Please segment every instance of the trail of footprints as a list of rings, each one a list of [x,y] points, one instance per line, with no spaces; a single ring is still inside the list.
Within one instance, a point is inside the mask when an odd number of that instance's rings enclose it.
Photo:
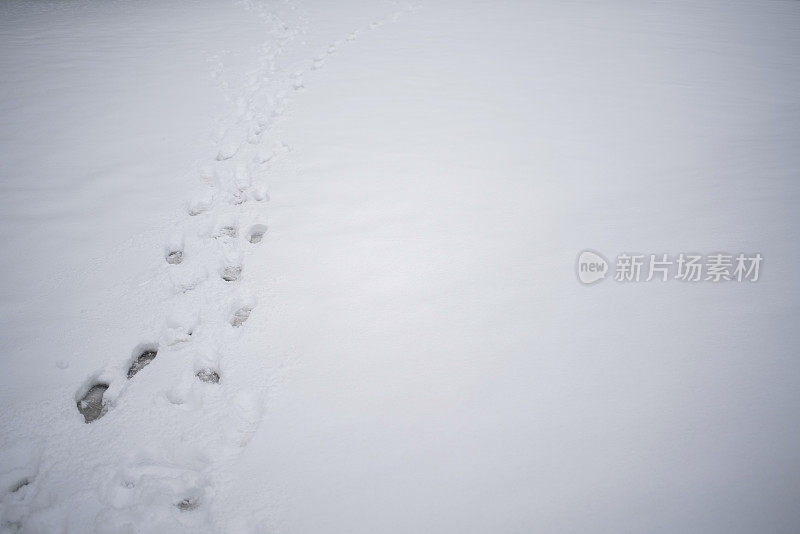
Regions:
[[[219,273],[221,280],[225,282],[237,282],[241,279],[243,267],[240,254],[235,249],[236,240],[240,238],[238,225],[232,223],[225,223],[218,226],[212,235],[212,239],[225,241],[226,245],[233,246],[235,253],[223,257]],[[83,416],[86,423],[90,423],[102,417],[109,411],[110,404],[104,396],[111,385],[106,381],[91,381],[82,391],[76,402],[79,413]],[[131,380],[141,371],[155,360],[159,352],[158,344],[146,344],[136,350],[126,372],[126,379]],[[246,322],[256,305],[252,302],[238,306],[227,321],[232,328],[241,328]],[[184,255],[183,242],[174,240],[166,246],[165,260],[168,265],[178,265],[183,261]],[[191,329],[167,328],[167,346],[189,341],[193,333]],[[203,367],[195,372],[196,378],[203,383],[219,384],[221,378],[219,370],[209,367]],[[268,228],[264,223],[252,224],[246,234],[246,241],[253,245],[261,243]]]
[[[265,238],[269,226],[258,217],[259,209],[249,207],[254,203],[262,203],[270,199],[262,179],[278,156],[292,149],[273,137],[271,127],[283,113],[287,91],[305,89],[303,69],[286,76],[276,70],[276,56],[295,34],[272,14],[273,18],[280,34],[277,47],[267,43],[261,65],[247,85],[245,94],[237,100],[238,113],[233,123],[224,128],[218,139],[218,149],[210,165],[201,170],[202,189],[186,204],[187,221],[165,241],[163,259],[176,296],[188,294],[212,282],[208,275],[215,272],[225,287],[234,288],[243,283],[245,247],[258,246]],[[195,327],[178,324],[167,326],[160,342],[141,345],[135,348],[121,381],[122,368],[115,374],[101,373],[86,382],[76,395],[76,405],[86,424],[94,423],[109,413],[119,397],[108,399],[113,382],[136,382],[145,368],[158,361],[159,352],[192,341]],[[325,51],[312,59],[308,70],[320,70],[343,43],[355,41],[362,32],[373,30],[386,23],[397,21],[403,12],[398,10],[390,19],[376,21],[363,28],[348,33],[343,39],[330,44]],[[193,371],[195,380],[210,387],[223,387],[223,378],[215,358],[195,356]],[[245,327],[255,307],[254,299],[235,300],[231,294],[233,303],[229,316],[223,320],[235,331]],[[202,505],[202,492],[186,490],[189,494],[171,503],[179,512],[192,512]],[[257,413],[246,397],[233,408],[246,414]],[[251,416],[244,423],[245,434],[254,432],[255,416]],[[218,256],[218,268],[208,264],[208,257]],[[134,488],[134,482],[122,480],[122,488]],[[251,224],[241,227],[239,218],[249,218]],[[242,445],[249,439],[245,437],[241,439]],[[406,8],[407,13],[417,8]],[[204,231],[210,225],[212,231]],[[120,395],[118,386],[115,395]]]
[[[224,163],[243,153],[243,144],[257,145],[261,143],[263,135],[268,131],[273,119],[281,115],[284,105],[284,93],[268,94],[261,99],[257,98],[260,87],[257,82],[249,98],[250,102],[235,125],[227,129],[223,135],[215,159],[218,163]],[[234,168],[232,183],[225,189],[226,169],[200,172],[206,187],[188,202],[186,211],[191,218],[211,214],[216,206],[215,189],[224,190],[230,206],[239,206],[249,199],[260,202],[270,199],[263,184],[253,184],[247,164],[240,164]],[[96,382],[89,385],[77,401],[77,409],[84,417],[86,423],[91,423],[107,413],[109,405],[103,398],[110,385],[104,382]],[[176,233],[167,240],[164,258],[168,265],[177,266],[184,261],[186,252],[182,233]],[[241,262],[224,257],[218,274],[224,282],[239,282],[242,276],[243,266]],[[159,350],[155,347],[144,350],[134,358],[127,372],[127,380],[131,379],[146,366],[155,360]],[[288,146],[279,142],[274,142],[265,149],[256,151],[255,157],[251,158],[253,163],[263,165],[272,161],[277,154],[290,150]],[[239,227],[232,223],[223,223],[216,228],[213,238],[230,242],[239,238]],[[363,29],[356,29],[345,36],[345,42],[353,42],[363,30],[373,30],[388,22],[396,22],[404,12],[396,11],[390,19],[374,21]],[[268,227],[260,222],[250,226],[245,237],[250,244],[261,244]],[[311,66],[312,71],[325,65],[326,57],[335,54],[340,40],[330,44],[324,53],[314,57]],[[241,327],[249,318],[252,308],[245,306],[236,311],[229,323],[235,328]],[[220,376],[217,370],[203,369],[195,373],[198,379],[206,383],[219,383]],[[296,90],[303,88],[302,71],[297,71],[291,77],[291,87]],[[266,74],[274,74],[275,53],[265,55],[266,63],[270,65]],[[413,13],[419,6],[409,6],[404,11]],[[289,39],[278,40],[280,49]],[[197,285],[190,285],[186,290],[196,289]],[[284,30],[288,29],[287,25],[280,23]]]

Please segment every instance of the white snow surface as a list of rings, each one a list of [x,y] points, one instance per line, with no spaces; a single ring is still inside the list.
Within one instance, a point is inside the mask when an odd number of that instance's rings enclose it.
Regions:
[[[5,2],[0,5],[0,532],[741,532],[792,533],[800,531],[800,292],[797,206],[800,192],[800,3],[786,1],[608,2],[227,0]],[[574,263],[578,252],[589,247],[607,253],[760,252],[765,260],[758,283],[578,283]],[[105,415],[87,425],[76,404],[95,384],[105,384]],[[127,371],[137,356],[152,349],[158,356],[128,380]]]

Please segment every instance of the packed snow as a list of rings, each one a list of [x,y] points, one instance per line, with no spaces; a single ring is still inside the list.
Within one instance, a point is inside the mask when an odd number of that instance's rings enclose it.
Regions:
[[[0,440],[0,532],[348,532],[800,532],[800,246],[795,239],[800,223],[800,3],[787,1],[607,2],[208,0],[85,1],[0,2]],[[758,254],[764,259],[758,281],[615,281],[612,265],[582,285],[575,268],[581,252],[599,265],[622,254]]]

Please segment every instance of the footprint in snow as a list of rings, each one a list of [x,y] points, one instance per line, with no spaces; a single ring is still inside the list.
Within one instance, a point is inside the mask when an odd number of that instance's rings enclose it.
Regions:
[[[229,140],[227,139],[222,141],[220,148],[216,157],[217,161],[224,161],[229,159],[233,157],[239,150],[241,143],[235,140],[231,139]]]
[[[96,383],[89,387],[85,394],[77,401],[77,406],[78,410],[84,417],[87,424],[92,422],[102,417],[107,411],[108,405],[103,399],[104,394],[109,387],[107,383]]]
[[[239,280],[241,276],[243,267],[243,255],[237,243],[237,246],[233,246],[223,247],[222,252],[223,256],[220,263],[219,273],[222,279],[228,282],[231,282]]]
[[[161,342],[168,346],[173,346],[190,341],[200,321],[198,311],[195,307],[187,305],[184,305],[175,307],[165,320],[165,325],[160,337]]]
[[[220,377],[219,373],[215,370],[210,368],[202,368],[196,372],[196,376],[201,382],[207,383],[218,384],[220,381]]]
[[[235,298],[232,303],[230,309],[230,324],[235,328],[242,326],[249,318],[252,311],[256,308],[258,300],[256,296],[247,291],[237,290]]]
[[[0,532],[27,532],[24,528],[27,517],[34,508],[34,501],[41,496],[36,484],[41,462],[42,449],[35,440],[26,439],[15,442],[5,442],[0,457]]]
[[[108,532],[128,531],[135,525],[135,531],[158,532],[188,531],[197,532],[207,530],[208,519],[203,510],[213,495],[211,483],[204,471],[209,459],[191,450],[161,451],[154,458],[153,453],[141,453],[126,459],[104,485],[106,500],[110,504],[98,517],[98,521],[104,524]]]
[[[182,263],[184,252],[184,239],[182,234],[177,232],[171,235],[165,247],[165,259],[168,264],[175,265]]]
[[[216,351],[200,348],[194,355],[193,369],[196,378],[205,383],[216,384],[220,382],[220,360],[219,355]]]
[[[172,251],[168,251],[166,255],[166,259],[167,263],[173,265],[180,264],[183,258],[183,251],[179,250]]]
[[[29,485],[32,481],[27,478],[22,478],[24,479],[19,480],[13,484],[9,490],[9,493],[17,493],[23,488]]]
[[[267,226],[262,224],[253,225],[248,233],[248,241],[253,244],[261,243],[263,237],[267,230]]]
[[[186,512],[191,511],[197,509],[200,504],[200,500],[196,497],[188,497],[179,501],[174,505],[182,512]]]
[[[251,175],[248,169],[245,165],[238,165],[234,173],[234,182],[236,187],[239,191],[243,191],[247,189],[252,183]]]
[[[187,211],[190,216],[196,216],[209,210],[213,203],[213,192],[209,189],[204,191],[188,202]]]
[[[228,412],[231,416],[223,422],[224,434],[230,444],[237,448],[246,446],[258,428],[263,412],[263,405],[259,394],[254,391],[238,391],[229,398]]]
[[[250,198],[258,202],[265,201],[269,200],[269,196],[265,185],[257,183],[248,191]]]
[[[199,286],[208,278],[209,274],[205,267],[201,265],[197,265],[185,268],[181,267],[168,272],[175,294],[186,293],[193,290]]]
[[[216,230],[214,234],[214,238],[231,239],[235,239],[238,235],[238,228],[234,223],[230,223],[219,226]]]
[[[247,196],[241,191],[237,189],[232,192],[229,200],[231,205],[237,206],[242,204],[247,201]]]
[[[231,325],[236,328],[242,326],[247,320],[252,312],[252,308],[248,306],[245,306],[235,311],[233,316],[231,320]]]
[[[155,359],[157,355],[157,349],[154,347],[148,347],[135,351],[139,353],[134,359],[129,368],[127,374],[127,378],[130,379]]]
[[[242,269],[242,265],[224,265],[220,273],[221,278],[225,281],[229,282],[238,281],[241,277]]]

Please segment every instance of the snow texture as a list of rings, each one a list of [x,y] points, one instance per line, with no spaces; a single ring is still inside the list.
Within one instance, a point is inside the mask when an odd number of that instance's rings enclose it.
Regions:
[[[800,195],[800,3],[784,1],[608,2],[208,0],[0,2],[0,276],[0,532],[663,532],[800,532],[800,291],[797,205]],[[759,252],[765,257],[762,278],[754,284],[579,284],[574,269],[575,254],[587,249],[610,253]]]

